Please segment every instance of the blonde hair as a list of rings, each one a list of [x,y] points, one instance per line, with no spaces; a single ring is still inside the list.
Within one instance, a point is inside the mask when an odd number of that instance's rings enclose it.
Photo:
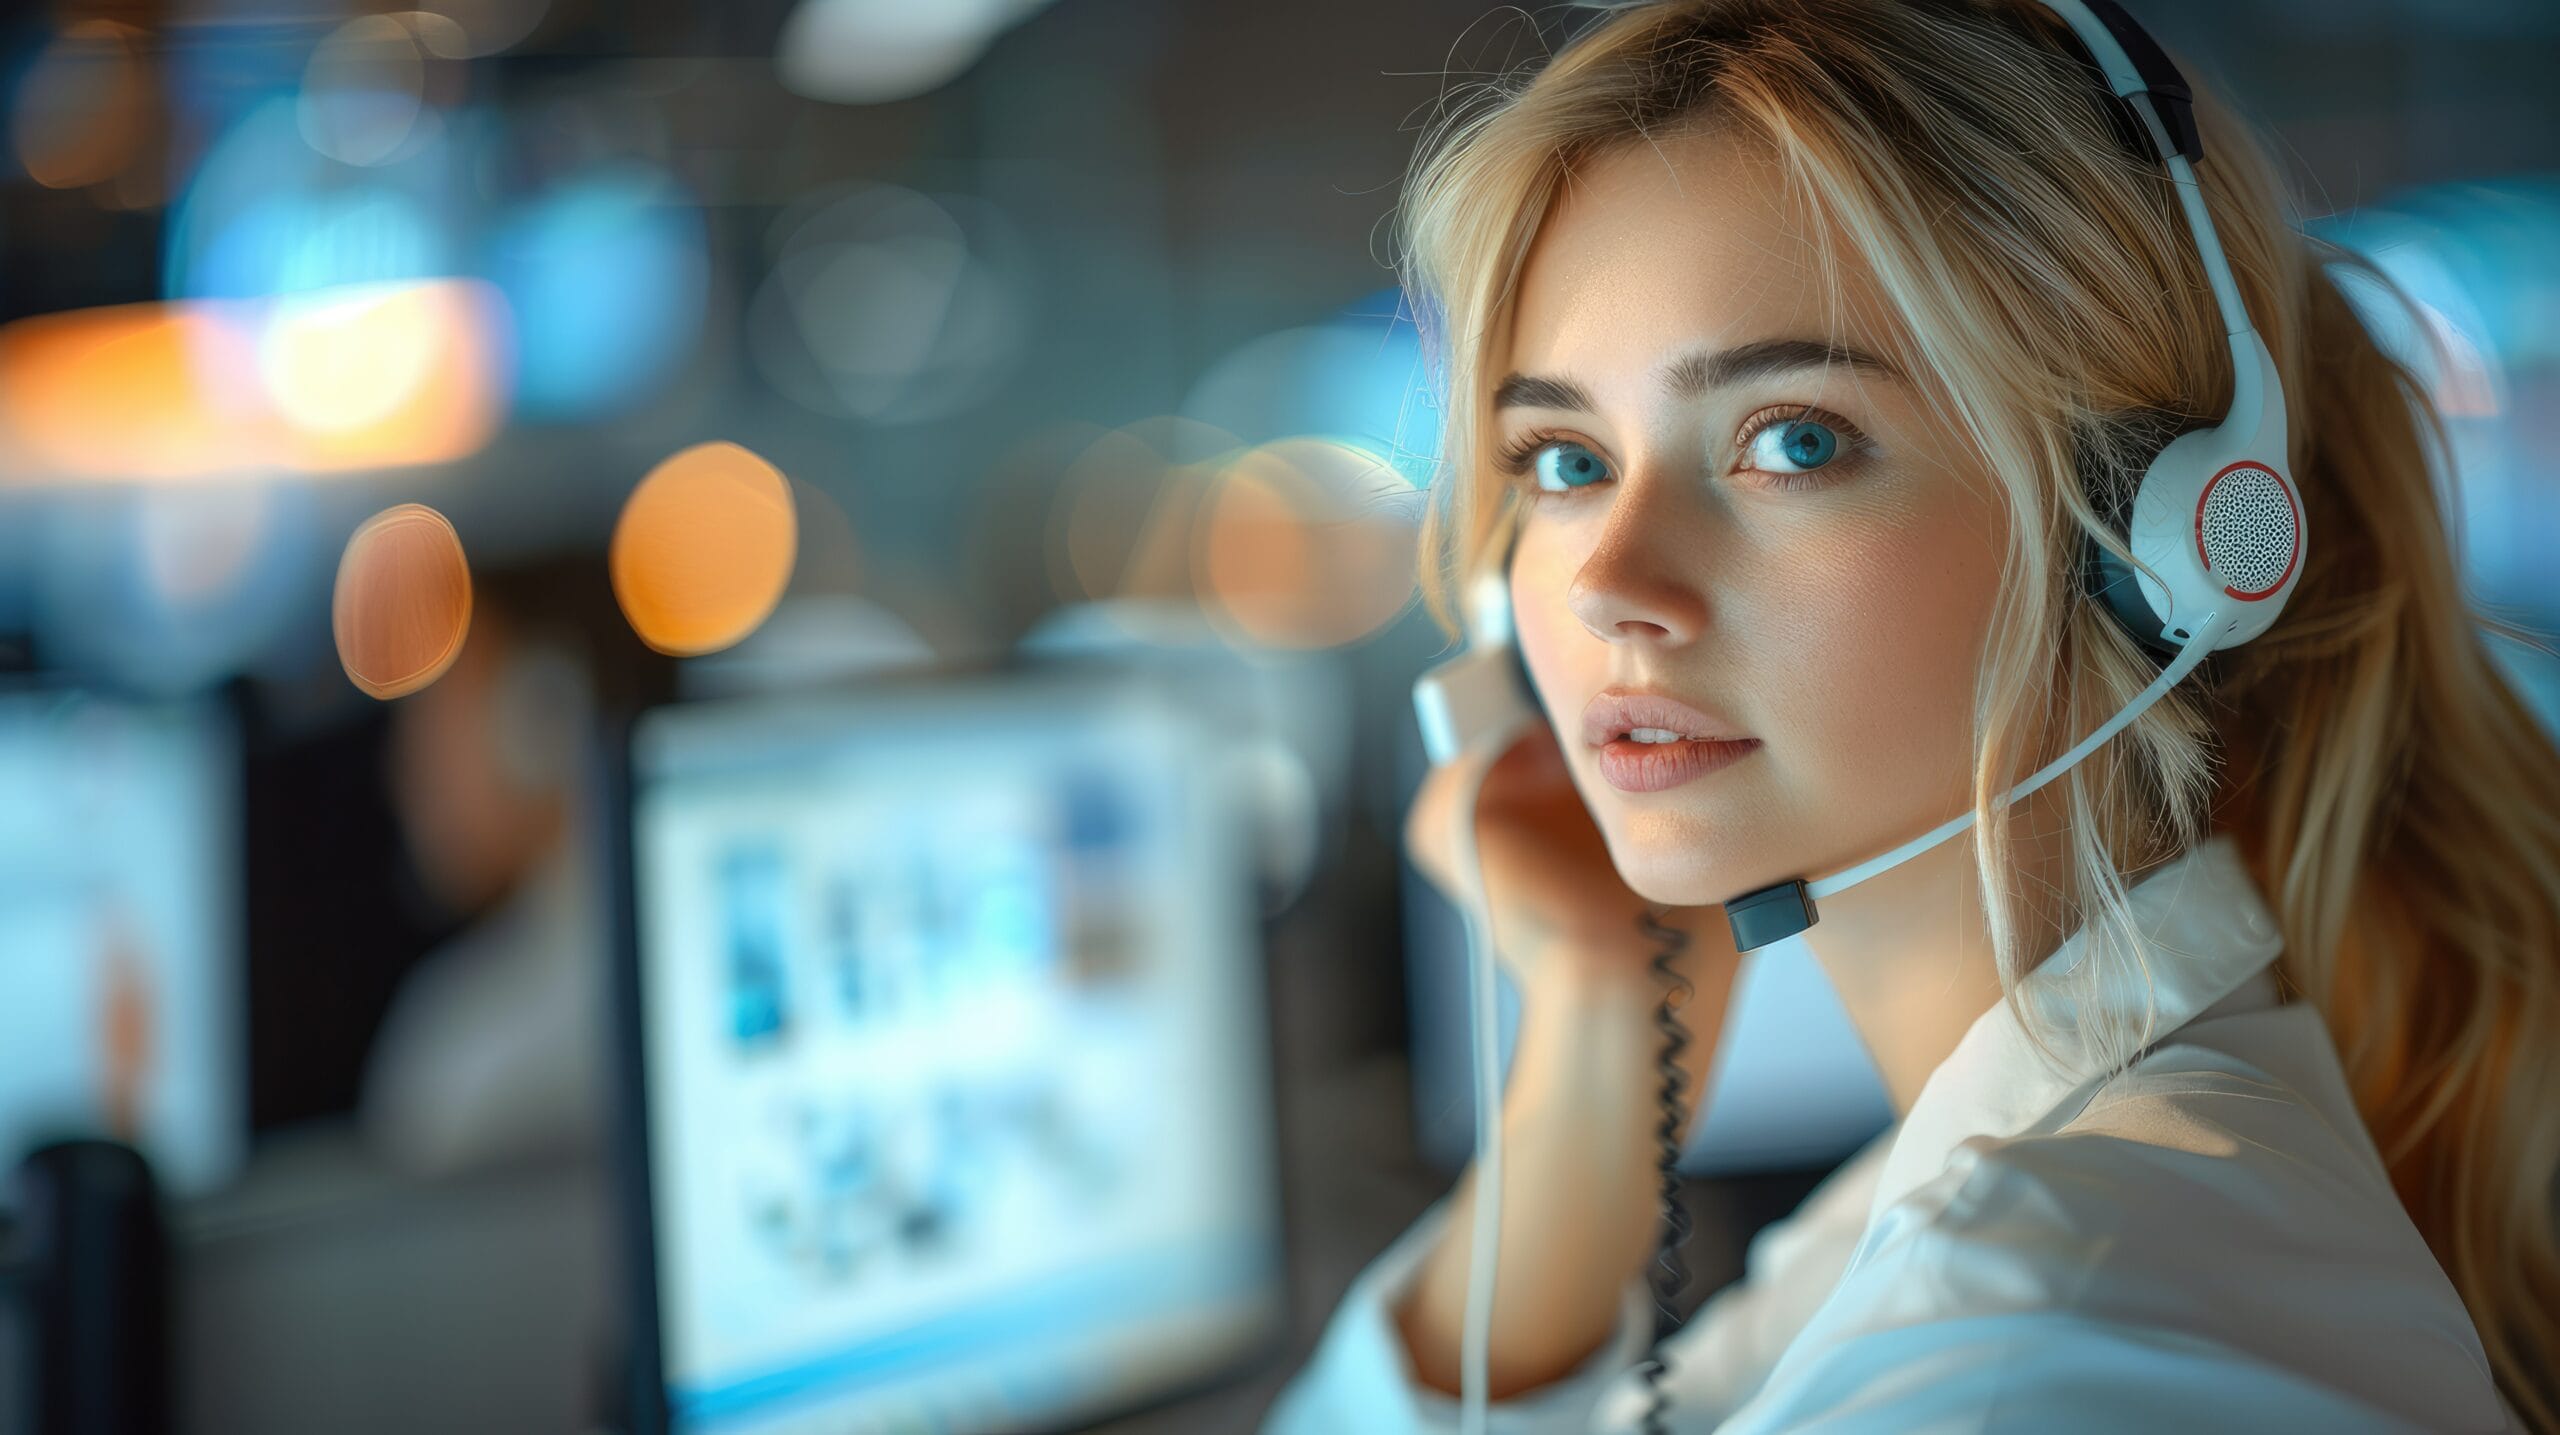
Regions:
[[[1690,123],[1735,125],[1774,144],[1788,185],[1859,252],[1895,308],[1897,364],[1933,378],[2008,505],[2012,549],[1976,689],[1974,841],[2001,979],[2013,1005],[2027,965],[2001,810],[2015,778],[2119,710],[2158,668],[2081,590],[2084,533],[2123,554],[2103,519],[2168,435],[2217,420],[2229,402],[2230,363],[2201,262],[2164,173],[2055,16],[2020,0],[1663,0],[1612,14],[1544,63],[1459,88],[1430,126],[1399,211],[1400,273],[1418,306],[1443,410],[1442,481],[1424,527],[1426,601],[1447,628],[1452,586],[1498,562],[1517,508],[1484,474],[1486,376],[1535,230],[1578,163]],[[2370,263],[2297,230],[2294,201],[2257,136],[2199,85],[2200,182],[2244,298],[2280,369],[2311,540],[2297,590],[2269,633],[2214,658],[2068,779],[2069,840],[2094,981],[2148,979],[2122,876],[2228,828],[2281,921],[2287,995],[2317,1003],[2397,1192],[2467,1305],[2504,1395],[2532,1430],[2560,1433],[2560,1249],[2555,1249],[2554,1176],[2560,1157],[2560,754],[2487,654],[2481,627],[2531,637],[2465,603],[2430,473],[2448,443],[2418,376],[2378,347],[2328,271],[2346,266],[2408,303]],[[2090,1032],[2091,1045],[2119,1065],[2150,1040],[2146,1030]]]

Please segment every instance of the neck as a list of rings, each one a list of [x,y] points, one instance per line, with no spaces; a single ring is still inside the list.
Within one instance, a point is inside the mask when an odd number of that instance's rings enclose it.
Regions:
[[[1819,920],[1803,937],[1830,980],[1876,1066],[1897,1117],[1908,1111],[1921,1088],[1981,1015],[2003,999],[1969,831],[1917,857],[1822,901]],[[2011,813],[2011,888],[2020,894],[2072,893],[2069,842],[2054,792],[2056,784],[2018,804]],[[2022,970],[2042,961],[2067,938],[2067,902],[2031,898],[2018,904],[2026,958]]]

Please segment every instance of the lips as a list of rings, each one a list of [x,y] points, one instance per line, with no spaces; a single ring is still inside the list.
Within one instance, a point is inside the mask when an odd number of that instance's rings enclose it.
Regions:
[[[1750,740],[1736,723],[1660,693],[1613,688],[1603,690],[1585,707],[1583,737],[1589,747],[1603,747],[1639,728],[1666,730],[1692,741],[1739,742]]]
[[[1756,740],[1729,741],[1699,740],[1652,743],[1619,740],[1599,748],[1597,764],[1601,776],[1612,786],[1630,793],[1657,793],[1727,768],[1756,752],[1762,745]]]

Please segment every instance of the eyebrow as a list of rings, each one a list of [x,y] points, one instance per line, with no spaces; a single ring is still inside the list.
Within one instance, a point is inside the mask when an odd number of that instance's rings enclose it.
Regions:
[[[1676,400],[1692,399],[1710,390],[1781,374],[1841,365],[1903,382],[1903,374],[1886,360],[1853,347],[1821,339],[1772,337],[1717,351],[1694,349],[1666,361],[1657,372],[1667,393]],[[1510,374],[1497,385],[1493,397],[1493,408],[1535,407],[1592,412],[1597,410],[1588,389],[1571,377]]]

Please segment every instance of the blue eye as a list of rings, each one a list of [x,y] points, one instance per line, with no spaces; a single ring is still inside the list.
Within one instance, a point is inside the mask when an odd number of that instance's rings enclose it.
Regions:
[[[1798,419],[1770,423],[1755,431],[1749,446],[1753,464],[1777,473],[1800,472],[1817,467],[1836,458],[1841,446],[1839,436],[1829,425],[1817,421]],[[1792,467],[1767,467],[1774,463]]]
[[[1606,464],[1584,445],[1567,440],[1559,440],[1542,445],[1532,458],[1536,485],[1542,490],[1558,491],[1586,486],[1606,476]]]

